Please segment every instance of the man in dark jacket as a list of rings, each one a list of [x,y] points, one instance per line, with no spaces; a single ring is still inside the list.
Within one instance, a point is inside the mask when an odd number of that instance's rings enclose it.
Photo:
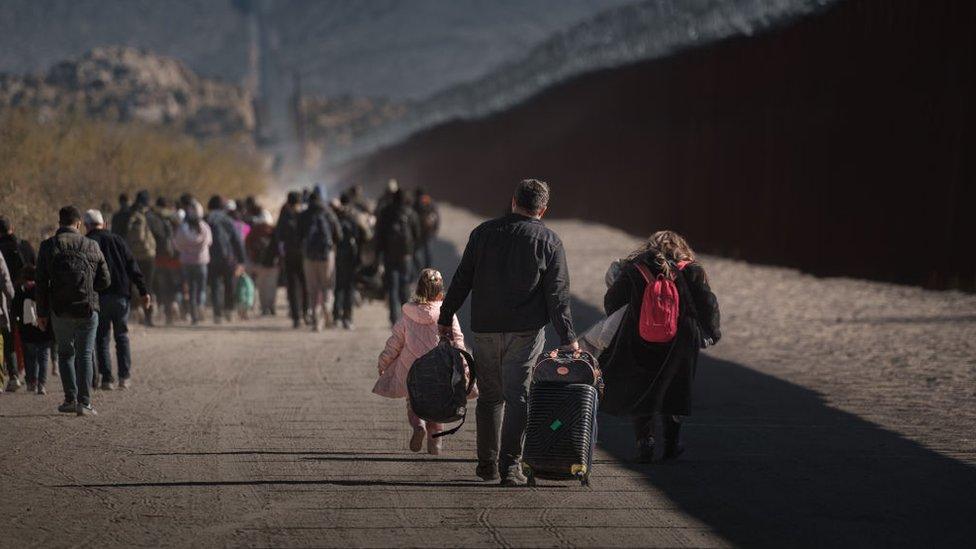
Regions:
[[[520,465],[527,415],[527,399],[531,368],[537,356],[543,352],[545,340],[544,327],[551,322],[565,349],[578,349],[570,311],[569,278],[564,249],[560,238],[542,223],[541,219],[547,210],[549,195],[548,184],[529,178],[519,184],[514,195],[511,214],[481,224],[472,232],[440,312],[439,328],[443,336],[450,337],[452,318],[471,292],[472,296],[472,329],[475,333],[474,348],[480,394],[476,407],[478,461],[477,475],[486,480],[493,480],[500,473],[502,485],[512,486],[526,483]]]
[[[336,244],[341,241],[342,231],[336,216],[330,207],[323,203],[321,192],[315,192],[310,196],[308,209],[299,216],[299,227],[303,245],[305,277],[308,293],[311,322],[315,331],[322,330],[322,324],[331,324],[334,300]]]
[[[17,238],[14,234],[13,227],[8,218],[0,216],[0,253],[4,259],[12,284],[16,286],[20,284],[22,271],[25,266],[36,264],[36,257],[34,251],[28,241]],[[7,385],[7,391],[16,391],[21,384],[18,374],[18,367],[15,361],[14,341],[11,330],[0,327],[3,339],[3,353],[2,360],[9,378]]]
[[[119,210],[112,215],[110,228],[112,232],[125,238],[128,222],[128,217],[130,210],[130,204],[129,197],[126,193],[122,193],[118,196]]]
[[[0,216],[0,252],[5,258],[9,273],[16,285],[21,279],[21,270],[25,265],[36,265],[36,255],[34,250],[30,243],[26,240],[18,238],[14,233],[14,229],[11,223],[6,217]]]
[[[213,241],[210,248],[211,260],[207,274],[210,287],[215,323],[220,323],[222,319],[231,320],[232,314],[236,307],[235,300],[235,279],[242,271],[246,256],[241,236],[232,219],[225,211],[225,201],[218,195],[214,195],[208,202],[209,213],[206,220],[211,229]]]
[[[410,205],[402,189],[396,189],[390,196],[388,205],[379,213],[376,236],[377,252],[382,256],[384,268],[384,283],[387,290],[391,324],[396,324],[400,317],[402,305],[408,301],[411,293],[410,283],[414,273],[414,255],[421,238],[420,225],[416,213]]]
[[[281,210],[276,229],[276,237],[282,249],[283,257],[282,264],[287,291],[290,313],[294,327],[298,328],[307,313],[308,307],[307,287],[304,272],[304,259],[302,247],[302,237],[299,226],[301,195],[297,192],[289,192],[286,201]]]
[[[350,194],[344,193],[340,199],[340,206],[338,210],[338,216],[342,231],[342,236],[337,245],[336,262],[336,280],[334,320],[337,325],[341,323],[344,329],[352,329],[353,297],[355,286],[355,274],[359,264],[361,244],[364,240],[363,232],[355,220]]]
[[[75,206],[65,206],[59,212],[59,229],[54,236],[42,242],[39,250],[37,269],[38,327],[44,330],[50,321],[53,325],[59,358],[59,369],[65,397],[64,403],[58,408],[59,412],[75,412],[79,415],[92,415],[96,413],[91,403],[90,385],[92,377],[92,357],[98,321],[99,299],[98,292],[109,288],[111,276],[105,259],[97,244],[81,234],[82,218],[80,211]]]
[[[128,322],[131,294],[131,286],[135,285],[140,295],[143,307],[148,307],[151,297],[143,275],[127,244],[121,237],[104,229],[103,215],[97,210],[90,210],[85,213],[85,224],[88,230],[87,237],[97,243],[108,265],[111,278],[109,287],[99,292],[99,300],[98,325],[96,335],[96,350],[102,390],[114,390],[109,341],[111,335],[114,331],[114,336],[118,369],[118,385],[121,390],[130,387],[131,356],[128,333]]]

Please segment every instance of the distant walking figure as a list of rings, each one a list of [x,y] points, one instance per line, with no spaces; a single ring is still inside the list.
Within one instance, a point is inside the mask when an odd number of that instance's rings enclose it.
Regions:
[[[59,365],[65,400],[57,411],[68,413],[74,412],[80,415],[92,415],[96,413],[91,402],[92,359],[98,321],[99,299],[98,292],[107,289],[112,282],[107,262],[95,241],[82,236],[82,214],[75,206],[65,206],[59,212],[59,228],[55,235],[41,243],[38,256],[37,275],[37,297],[38,327],[44,331],[49,321],[53,324],[59,359]]]
[[[22,281],[22,270],[27,266],[36,264],[36,255],[28,241],[18,238],[14,233],[14,227],[8,218],[0,216],[0,253],[12,283],[16,288]],[[18,366],[15,362],[15,343],[12,330],[3,329],[0,324],[0,334],[3,338],[2,343],[2,361],[6,366],[6,373],[10,378],[5,388],[9,391],[15,391],[21,386],[18,374]],[[3,372],[0,372],[0,382],[3,378]],[[0,386],[0,393],[4,388]]]
[[[286,201],[281,210],[275,232],[275,235],[283,251],[282,264],[287,291],[288,305],[294,328],[299,328],[308,311],[308,299],[304,265],[303,237],[299,224],[301,195],[297,192],[289,192]]]
[[[415,295],[411,303],[403,305],[403,315],[393,327],[393,332],[379,358],[378,368],[379,378],[372,392],[390,398],[403,398],[407,396],[407,376],[414,361],[436,347],[440,338],[437,323],[440,316],[444,285],[441,273],[433,269],[426,269],[420,273]],[[414,414],[408,399],[407,406],[408,420],[414,431],[409,444],[412,451],[420,452],[426,435],[428,452],[435,455],[441,452],[441,441],[432,437],[443,429],[440,423],[426,423]],[[464,340],[457,318],[452,317],[448,335],[456,347],[464,348]]]
[[[189,311],[192,324],[197,324],[202,318],[202,307],[205,301],[212,234],[210,227],[202,218],[203,210],[201,205],[194,200],[187,208],[185,221],[179,228],[174,239],[174,245],[179,254],[183,278],[187,288],[187,297]]]
[[[570,311],[569,276],[562,241],[541,220],[548,208],[549,188],[545,182],[528,179],[519,183],[511,203],[512,214],[480,224],[471,234],[441,310],[439,324],[444,335],[450,335],[453,316],[471,292],[472,296],[471,324],[474,333],[474,355],[480,392],[476,408],[478,465],[476,474],[485,480],[494,480],[500,473],[502,485],[512,486],[526,483],[520,464],[527,420],[527,399],[531,368],[537,356],[542,353],[545,341],[544,327],[551,322],[565,349],[578,349]]]
[[[707,276],[684,238],[671,231],[660,231],[653,234],[643,246],[631,254],[624,262],[619,276],[605,295],[605,308],[608,315],[627,305],[617,336],[601,357],[606,387],[601,410],[612,414],[633,417],[638,462],[651,463],[655,454],[655,415],[663,416],[664,459],[673,459],[684,451],[679,439],[682,417],[691,414],[691,389],[700,348],[713,344],[721,338],[718,302],[709,287]],[[670,295],[669,288],[677,290],[677,315],[674,326],[676,330],[668,340],[660,328],[667,328],[670,321],[646,317],[656,311],[644,293],[650,283],[652,294],[664,298]]]
[[[210,248],[210,262],[207,274],[210,290],[210,299],[214,314],[214,322],[219,324],[223,319],[231,321],[232,313],[236,311],[235,280],[245,261],[246,254],[240,233],[233,220],[226,212],[224,199],[218,195],[214,195],[208,202],[209,215],[206,220],[212,235],[212,242]]]
[[[407,198],[402,189],[397,189],[389,193],[385,206],[378,215],[377,228],[377,252],[382,255],[384,268],[384,282],[387,293],[391,324],[395,324],[399,318],[402,305],[408,301],[410,281],[414,275],[414,255],[421,240],[421,228],[416,213],[408,203]]]
[[[308,209],[299,215],[299,225],[303,244],[305,277],[308,294],[310,321],[314,330],[319,331],[324,327],[332,324],[332,314],[334,302],[336,260],[336,244],[341,240],[341,229],[338,219],[329,206],[324,203],[320,192],[314,192],[309,199]]]

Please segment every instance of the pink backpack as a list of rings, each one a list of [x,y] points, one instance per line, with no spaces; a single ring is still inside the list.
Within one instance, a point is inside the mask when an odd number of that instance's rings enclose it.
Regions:
[[[679,294],[675,282],[661,273],[652,279],[650,270],[640,262],[635,264],[647,283],[643,295],[638,323],[639,333],[642,339],[651,343],[664,343],[672,341],[677,333],[679,310]],[[689,262],[679,262],[677,268],[682,271]]]

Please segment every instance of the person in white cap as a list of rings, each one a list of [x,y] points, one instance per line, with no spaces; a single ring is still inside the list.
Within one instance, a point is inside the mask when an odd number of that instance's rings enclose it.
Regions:
[[[105,229],[102,213],[97,210],[89,210],[83,215],[88,237],[97,243],[108,265],[111,278],[109,287],[99,292],[99,302],[98,323],[96,335],[96,354],[102,390],[112,390],[116,387],[111,365],[110,336],[114,334],[119,389],[130,388],[131,356],[128,332],[128,319],[130,310],[131,288],[134,284],[141,297],[141,307],[148,308],[151,303],[150,293],[142,273],[126,241],[121,237]]]

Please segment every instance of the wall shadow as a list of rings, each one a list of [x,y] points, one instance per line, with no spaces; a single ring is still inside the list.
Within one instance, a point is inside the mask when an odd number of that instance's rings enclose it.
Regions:
[[[617,461],[644,476],[649,485],[663,491],[683,512],[698,519],[735,545],[774,547],[882,547],[905,546],[954,547],[971,546],[976,536],[973,496],[976,492],[976,467],[940,454],[855,415],[828,406],[819,393],[734,363],[702,355],[696,380],[694,415],[687,419],[683,437],[688,450],[677,462],[644,466],[629,464],[634,452],[633,434],[628,420],[600,414],[599,445]],[[434,255],[439,269],[450,279],[459,259],[457,250],[447,241],[437,241]],[[573,316],[580,332],[602,317],[600,309],[573,299]],[[459,317],[468,334],[469,309],[466,305]],[[593,482],[599,488],[600,468],[596,467]]]
[[[819,393],[736,364],[704,356],[699,365],[694,412],[683,429],[688,450],[678,462],[645,466],[630,465],[686,512],[697,517],[733,543],[745,546],[811,547],[970,546],[976,537],[973,496],[976,491],[976,468],[940,454],[852,414],[829,407]],[[602,416],[599,442],[607,451],[625,461],[635,451],[628,421]]]

